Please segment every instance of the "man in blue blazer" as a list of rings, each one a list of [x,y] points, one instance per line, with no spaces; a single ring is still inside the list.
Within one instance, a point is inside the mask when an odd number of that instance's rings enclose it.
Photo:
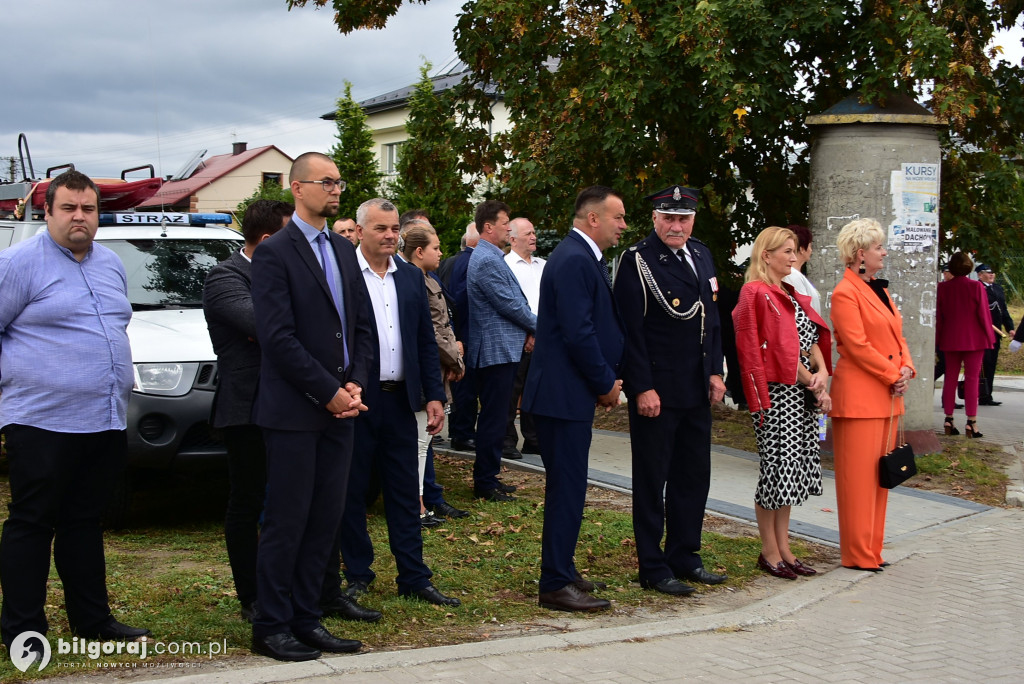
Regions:
[[[365,493],[375,466],[383,494],[390,549],[396,560],[398,593],[441,605],[460,606],[459,599],[445,596],[430,583],[432,573],[423,561],[420,521],[416,412],[426,407],[429,434],[436,434],[443,428],[445,394],[438,351],[422,271],[417,267],[394,258],[399,235],[399,215],[393,203],[379,197],[363,203],[357,211],[358,263],[371,307],[374,343],[373,363],[365,398],[370,409],[357,421],[354,457],[344,512],[337,537],[348,583],[346,594],[356,599],[376,577],[371,568],[375,553],[367,530]],[[340,591],[339,560],[333,557],[324,591]]]
[[[469,306],[467,291],[467,273],[470,258],[479,241],[479,235],[474,222],[467,225],[462,241],[462,250],[456,255],[444,260],[439,270],[443,285],[451,296],[454,308],[453,325],[457,340],[463,343],[464,348],[468,348]],[[448,430],[452,448],[461,451],[475,451],[476,446],[477,398],[476,378],[472,367],[467,364],[465,374],[461,380],[451,383],[452,401]],[[446,264],[450,264],[447,276],[440,273]]]
[[[260,374],[252,421],[263,429],[267,453],[267,497],[257,559],[258,614],[253,624],[253,651],[281,660],[310,660],[324,652],[352,652],[362,646],[358,641],[335,638],[320,623],[319,597],[328,557],[342,513],[352,451],[356,416],[366,409],[362,400],[375,351],[365,290],[352,244],[330,232],[325,219],[337,213],[340,193],[345,184],[331,158],[319,153],[306,153],[295,159],[290,171],[290,185],[297,207],[288,225],[254,249],[252,268],[252,296],[257,337],[261,350]]]
[[[507,423],[508,408],[511,401],[515,376],[523,350],[532,351],[537,318],[531,311],[527,300],[514,275],[505,262],[503,249],[509,240],[509,206],[497,200],[487,200],[477,207],[475,218],[480,241],[470,257],[467,274],[467,291],[469,306],[469,325],[466,358],[467,366],[475,369],[480,405],[477,427],[474,470],[474,493],[476,497],[494,501],[510,501],[515,487],[501,482],[498,478]]]
[[[546,479],[539,604],[545,608],[569,611],[589,611],[610,608],[609,601],[588,595],[596,585],[580,576],[573,559],[583,515],[595,403],[609,408],[617,405],[622,383],[617,374],[625,345],[625,330],[616,308],[603,251],[617,244],[626,226],[622,197],[609,187],[595,186],[584,189],[577,197],[572,232],[552,251],[541,280],[536,347],[523,391],[522,410],[534,414],[541,455],[545,467]]]
[[[260,518],[262,513],[266,487],[266,453],[260,428],[252,423],[251,417],[261,359],[260,347],[257,343],[251,291],[251,260],[254,249],[262,241],[282,229],[295,210],[292,204],[262,198],[253,202],[246,209],[242,226],[245,243],[242,248],[212,268],[206,277],[203,293],[203,309],[218,364],[218,382],[210,418],[211,426],[220,431],[228,456],[230,489],[225,520],[225,542],[243,618],[251,623],[255,615],[256,591],[256,565]]]

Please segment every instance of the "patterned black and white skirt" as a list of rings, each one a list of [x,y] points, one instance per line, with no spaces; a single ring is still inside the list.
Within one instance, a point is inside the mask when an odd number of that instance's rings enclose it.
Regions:
[[[760,461],[759,477],[754,501],[764,509],[775,510],[783,506],[801,505],[810,496],[822,495],[822,481],[817,428],[817,413],[806,408],[804,396],[806,389],[800,384],[791,385],[769,382],[768,387],[772,407],[763,413],[764,421],[760,424],[760,414],[752,414]]]

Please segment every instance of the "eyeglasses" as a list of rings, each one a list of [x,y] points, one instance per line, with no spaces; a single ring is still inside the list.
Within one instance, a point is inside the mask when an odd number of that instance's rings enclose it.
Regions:
[[[345,180],[339,179],[325,179],[321,180],[301,180],[296,182],[303,183],[316,183],[320,184],[325,192],[329,193],[333,191],[336,186],[339,190],[339,193],[345,191],[347,184]]]

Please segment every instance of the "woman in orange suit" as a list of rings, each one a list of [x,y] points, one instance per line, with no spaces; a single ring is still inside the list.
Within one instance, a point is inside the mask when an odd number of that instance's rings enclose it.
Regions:
[[[835,367],[831,389],[835,472],[839,521],[841,562],[844,567],[875,572],[881,571],[884,564],[882,551],[888,490],[879,486],[879,458],[895,446],[897,435],[896,423],[904,412],[903,397],[909,381],[915,373],[902,329],[902,319],[886,288],[889,282],[873,277],[884,265],[886,235],[875,219],[858,219],[843,226],[837,240],[839,255],[846,267],[843,278],[835,287],[831,300],[831,316],[839,359]]]

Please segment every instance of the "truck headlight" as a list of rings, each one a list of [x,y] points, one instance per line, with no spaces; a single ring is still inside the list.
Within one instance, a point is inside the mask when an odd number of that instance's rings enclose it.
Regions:
[[[199,363],[135,363],[134,368],[134,376],[135,382],[133,390],[140,393],[170,396],[183,396],[191,390],[199,367]]]

